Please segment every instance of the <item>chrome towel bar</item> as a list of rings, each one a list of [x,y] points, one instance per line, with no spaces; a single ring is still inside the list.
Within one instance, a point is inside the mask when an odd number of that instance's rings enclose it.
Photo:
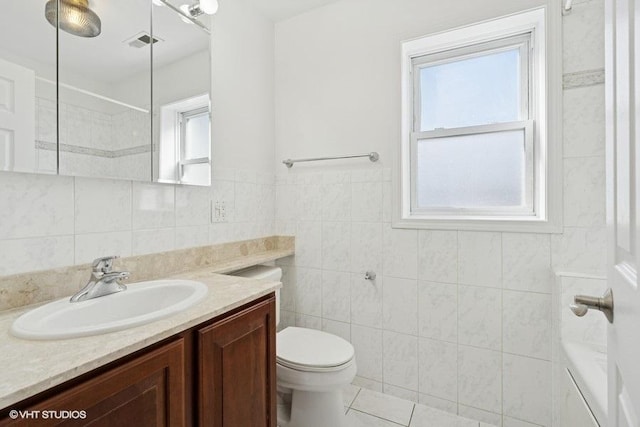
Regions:
[[[366,154],[352,155],[339,156],[331,157],[309,158],[303,159],[287,159],[282,162],[284,164],[289,168],[293,167],[294,163],[305,162],[318,161],[331,160],[342,159],[355,158],[368,157],[371,162],[375,162],[379,160],[379,154],[376,152],[371,152]]]

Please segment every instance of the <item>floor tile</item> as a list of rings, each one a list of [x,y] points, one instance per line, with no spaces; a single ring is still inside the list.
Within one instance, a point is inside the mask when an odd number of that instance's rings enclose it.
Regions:
[[[352,408],[365,413],[406,426],[410,421],[414,403],[388,395],[364,389],[362,389],[352,404]]]
[[[402,424],[393,423],[387,420],[370,415],[353,409],[350,409],[347,415],[347,418],[351,423],[350,427],[395,427],[402,426]]]
[[[354,384],[348,384],[347,386],[343,387],[342,391],[343,395],[343,403],[345,407],[350,407],[361,389],[361,387],[353,385]]]
[[[479,427],[479,422],[477,421],[457,416],[457,415],[442,411],[422,405],[416,405],[413,414],[410,424],[410,427]]]

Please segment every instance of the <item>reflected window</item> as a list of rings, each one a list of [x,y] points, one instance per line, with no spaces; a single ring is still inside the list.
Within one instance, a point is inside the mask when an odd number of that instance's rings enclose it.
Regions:
[[[210,147],[210,117],[209,94],[194,97],[164,105],[160,109],[159,170],[159,181],[198,185],[210,185],[211,164]]]

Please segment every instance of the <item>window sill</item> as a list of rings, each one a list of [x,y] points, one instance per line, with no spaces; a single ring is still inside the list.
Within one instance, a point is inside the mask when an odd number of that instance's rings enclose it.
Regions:
[[[518,218],[509,219],[505,218],[471,219],[438,219],[421,217],[423,218],[413,218],[393,219],[391,228],[408,229],[456,230],[471,231],[523,232],[532,233],[560,234],[563,230],[562,225],[559,221],[557,222]]]

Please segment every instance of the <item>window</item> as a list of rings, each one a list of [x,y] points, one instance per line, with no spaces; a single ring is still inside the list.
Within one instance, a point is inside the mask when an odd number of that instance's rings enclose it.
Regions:
[[[180,181],[186,183],[191,183],[206,182],[210,172],[210,160],[209,156],[210,150],[210,115],[208,106],[182,112],[180,112],[180,158],[179,162],[180,174]]]
[[[160,106],[160,119],[158,145],[158,167],[156,181],[170,183],[179,183],[195,185],[210,185],[211,175],[211,151],[209,94],[205,94],[173,102]]]
[[[403,43],[403,126],[400,162],[398,209],[394,214],[394,225],[398,227],[508,229],[518,224],[528,227],[541,224],[549,229],[557,227],[550,215],[551,189],[547,188],[550,161],[547,115],[548,91],[544,9],[537,9]]]

